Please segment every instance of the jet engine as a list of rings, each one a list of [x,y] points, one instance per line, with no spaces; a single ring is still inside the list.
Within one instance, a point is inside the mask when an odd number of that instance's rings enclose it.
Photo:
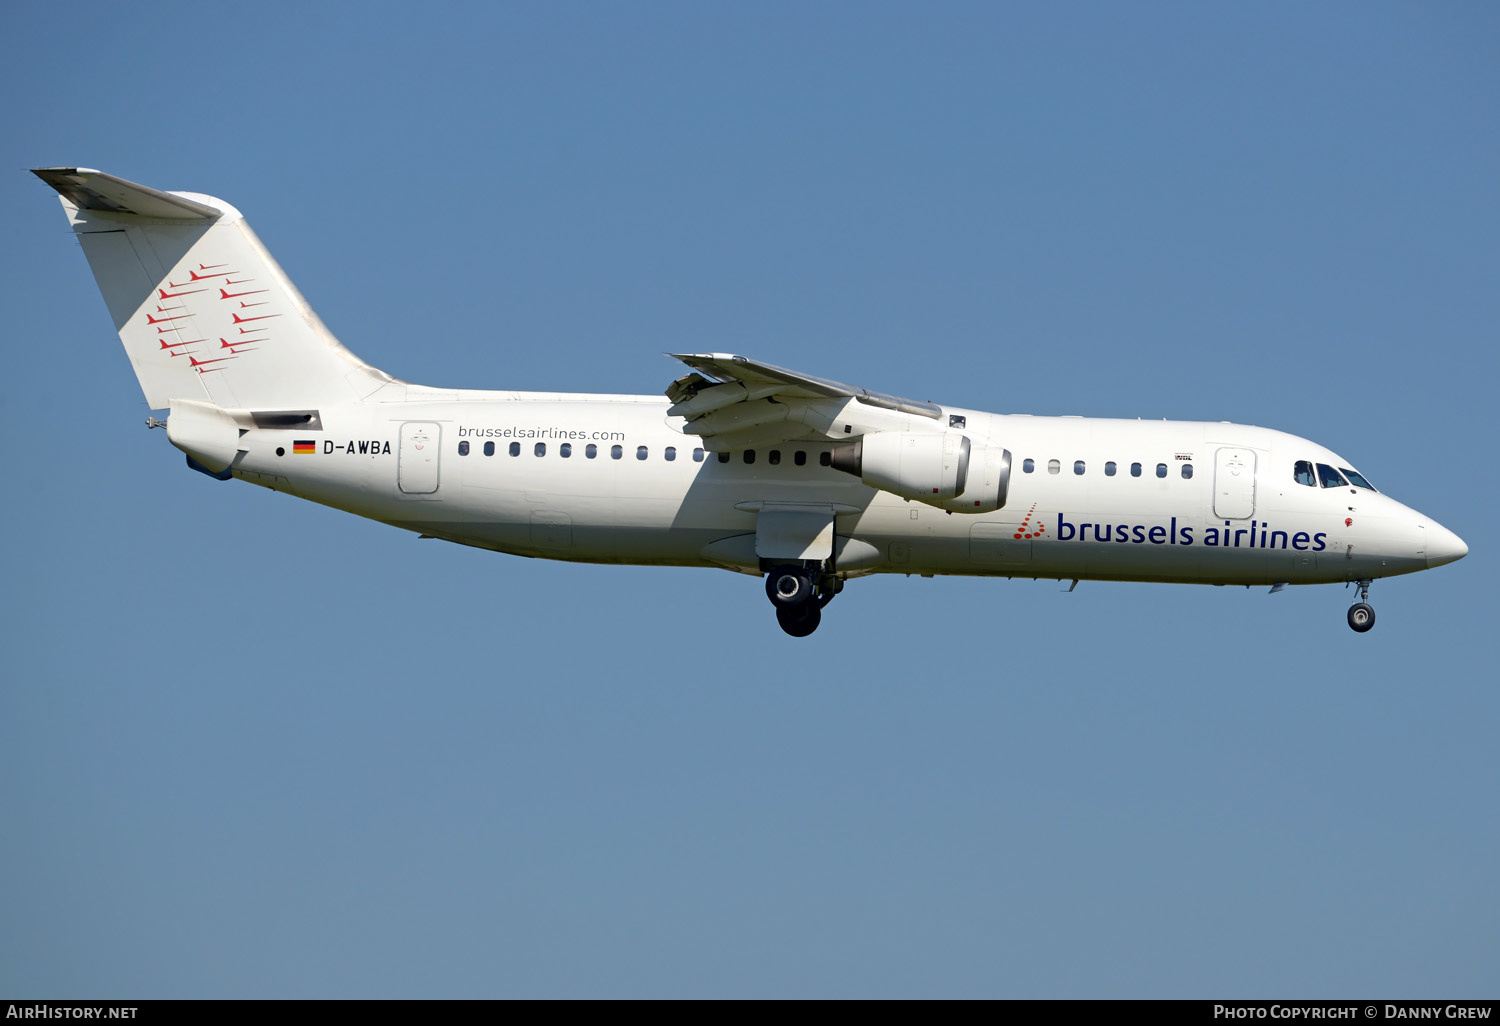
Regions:
[[[933,433],[877,432],[831,450],[830,466],[860,478],[863,483],[905,498],[955,512],[983,513],[1003,507],[1009,482],[1011,452],[998,446],[975,445],[968,436],[952,432]]]

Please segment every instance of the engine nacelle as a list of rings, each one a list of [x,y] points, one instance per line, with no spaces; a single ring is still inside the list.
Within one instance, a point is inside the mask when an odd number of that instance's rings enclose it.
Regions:
[[[831,455],[831,466],[859,477],[866,484],[909,499],[931,502],[954,498],[965,490],[971,446],[967,436],[950,432],[923,434],[903,432],[878,432],[834,449]]]
[[[931,433],[878,432],[834,449],[830,455],[831,467],[859,477],[865,484],[906,498],[955,512],[981,513],[994,511],[1004,505],[1009,482],[1011,457],[1009,451],[996,446],[975,446],[967,436],[953,432]]]
[[[955,498],[930,504],[950,511],[965,513],[988,513],[1001,508],[1006,504],[1011,468],[1011,452],[999,446],[981,445],[972,445],[965,490]]]

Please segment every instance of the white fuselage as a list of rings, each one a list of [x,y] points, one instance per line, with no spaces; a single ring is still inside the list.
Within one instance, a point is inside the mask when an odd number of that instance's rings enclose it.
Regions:
[[[426,390],[406,385],[394,399],[320,408],[320,429],[275,426],[246,432],[234,473],[243,479],[433,537],[519,555],[604,563],[720,566],[759,574],[754,535],[760,508],[832,507],[836,512],[835,569],[843,576],[882,572],[1244,584],[1315,583],[1378,578],[1420,570],[1462,556],[1462,542],[1428,517],[1366,487],[1298,483],[1295,465],[1352,466],[1317,443],[1278,431],[1238,424],[1002,415],[943,408],[966,419],[968,432],[1010,450],[1012,462],[1005,505],[991,514],[951,512],[875,489],[824,463],[831,442],[787,442],[723,454],[703,451],[661,397]]]
[[[58,193],[151,410],[167,410],[166,433],[194,467],[221,479],[236,477],[429,536],[524,556],[602,563],[715,566],[763,577],[782,630],[806,638],[847,578],[877,572],[1265,585],[1357,581],[1360,599],[1347,614],[1352,629],[1371,629],[1368,581],[1455,561],[1468,549],[1453,532],[1374,490],[1348,462],[1313,442],[1277,431],[1233,424],[1033,417],[948,408],[725,353],[672,353],[687,369],[659,397],[443,390],[405,383],[363,362],[332,335],[232,204],[200,193],[165,192],[89,168],[51,167],[34,172]]]

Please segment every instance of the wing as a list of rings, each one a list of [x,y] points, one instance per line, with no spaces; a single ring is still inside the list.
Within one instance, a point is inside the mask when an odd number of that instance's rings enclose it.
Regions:
[[[943,415],[942,408],[929,402],[908,399],[805,374],[730,354],[670,354],[694,370],[670,383],[665,393],[673,403],[668,414],[686,418],[685,433],[701,436],[709,451],[727,451],[791,440],[844,440],[876,427],[859,414],[858,406],[937,420]]]

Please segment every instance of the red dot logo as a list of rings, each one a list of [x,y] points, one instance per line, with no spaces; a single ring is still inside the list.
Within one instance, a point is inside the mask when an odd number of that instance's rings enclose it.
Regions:
[[[1013,537],[1017,539],[1029,539],[1040,537],[1046,528],[1039,522],[1035,527],[1031,527],[1031,520],[1035,513],[1037,503],[1033,504],[1024,518],[1018,530]]]

